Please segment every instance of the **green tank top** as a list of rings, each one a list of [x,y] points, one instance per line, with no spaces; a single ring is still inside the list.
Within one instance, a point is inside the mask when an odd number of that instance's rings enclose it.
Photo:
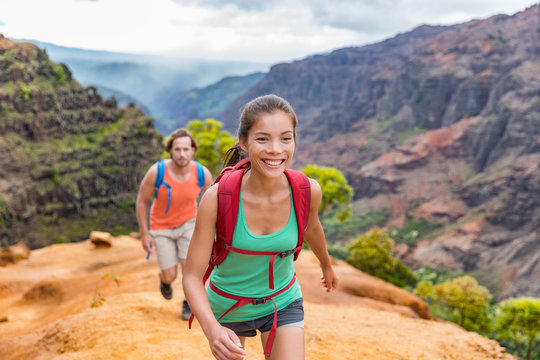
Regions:
[[[222,291],[239,296],[254,298],[259,298],[271,295],[289,284],[295,273],[293,261],[294,254],[283,258],[277,256],[274,263],[274,289],[269,289],[269,262],[272,255],[248,255],[236,253],[231,251],[222,263],[215,267],[210,276],[211,283]],[[291,194],[291,208],[289,220],[285,227],[275,233],[266,235],[255,235],[249,231],[246,223],[241,192],[240,195],[238,217],[233,236],[232,246],[243,250],[272,251],[285,251],[293,249],[297,246],[298,236],[297,223]],[[219,321],[224,323],[253,320],[274,313],[274,305],[271,300],[263,304],[248,304],[237,308],[233,310]],[[226,298],[221,296],[208,287],[207,292],[212,311],[217,319],[236,303],[236,300]],[[303,295],[297,279],[292,287],[280,294],[272,298],[275,302],[279,311]]]

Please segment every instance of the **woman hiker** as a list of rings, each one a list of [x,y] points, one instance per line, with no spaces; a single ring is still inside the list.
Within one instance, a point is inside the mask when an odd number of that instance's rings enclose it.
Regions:
[[[267,359],[305,359],[303,297],[295,272],[293,262],[301,248],[301,234],[319,261],[322,271],[321,282],[328,293],[337,288],[338,279],[332,267],[323,230],[318,217],[318,209],[322,196],[321,187],[316,181],[292,170],[286,170],[292,160],[296,144],[297,117],[292,107],[286,100],[272,94],[256,98],[245,105],[240,118],[237,144],[226,153],[226,166],[236,166],[239,170],[231,171],[227,183],[233,188],[233,173],[242,174],[238,178],[237,219],[230,230],[231,244],[214,248],[214,241],[223,238],[219,230],[232,211],[228,207],[234,201],[219,194],[221,203],[227,210],[218,210],[218,190],[225,177],[205,192],[200,204],[193,236],[189,247],[183,279],[184,290],[194,316],[198,319],[215,358],[219,360],[242,359],[246,354],[244,348],[245,337],[254,337],[258,329]],[[219,264],[209,266],[209,261],[224,247],[226,258],[213,262]],[[211,269],[209,287],[204,286],[206,269]],[[305,177],[304,196],[296,181]]]

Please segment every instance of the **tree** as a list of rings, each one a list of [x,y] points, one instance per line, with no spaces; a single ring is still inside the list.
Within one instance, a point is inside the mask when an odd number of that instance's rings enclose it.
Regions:
[[[347,262],[357,268],[367,273],[382,279],[400,287],[404,287],[407,285],[415,285],[416,279],[409,268],[398,260],[393,257],[393,241],[384,230],[375,227],[348,244],[349,254]]]
[[[526,359],[531,360],[535,341],[538,342],[540,339],[540,299],[530,298],[516,298],[504,301],[498,305],[496,321],[496,330],[500,338],[511,340],[517,344],[522,343],[526,343]]]
[[[223,124],[215,119],[207,119],[203,121],[199,120],[190,121],[187,126],[187,129],[193,134],[199,145],[196,155],[196,159],[203,165],[207,167],[214,176],[218,175],[222,168],[222,160],[225,153],[229,148],[235,144],[235,139],[229,132],[222,130]]]
[[[431,304],[431,300],[434,298],[435,294],[435,289],[433,284],[432,281],[428,280],[423,280],[418,283],[416,289],[414,290],[414,294],[415,294],[423,300]]]
[[[490,320],[488,310],[490,301],[492,296],[487,288],[478,284],[476,280],[469,276],[462,276],[445,282],[435,286],[434,300],[440,305],[445,306],[453,317],[452,321],[456,322],[467,330],[488,329],[490,324]]]
[[[341,222],[345,221],[350,215],[351,209],[349,204],[353,197],[353,190],[351,186],[349,186],[346,179],[338,169],[331,167],[327,167],[310,164],[304,167],[302,171],[305,175],[318,181],[321,186],[322,192],[322,200],[319,209],[319,217],[322,217],[327,210],[340,205],[348,205],[345,210],[339,212],[335,215]]]

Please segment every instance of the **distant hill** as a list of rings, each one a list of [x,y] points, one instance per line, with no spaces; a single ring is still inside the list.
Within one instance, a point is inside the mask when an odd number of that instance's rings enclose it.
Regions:
[[[107,88],[108,87],[96,86],[97,90],[100,95],[105,99],[109,99],[114,96],[115,101],[116,101],[119,108],[129,107],[131,103],[134,105],[145,113],[145,115],[151,116],[151,112],[149,108],[138,99],[135,98],[118,90]]]
[[[136,228],[136,219],[134,214],[135,194],[146,169],[160,157],[163,148],[161,135],[154,129],[153,120],[134,107],[119,109],[114,98],[104,99],[94,86],[84,87],[74,79],[68,67],[52,62],[44,51],[32,43],[11,41],[0,34],[0,169],[0,247],[22,241],[31,248],[41,247],[54,242],[65,242],[85,239],[91,227],[113,231],[125,231]]]
[[[216,82],[227,76],[236,76],[245,75],[258,71],[264,71],[268,68],[269,64],[251,62],[210,60],[162,55],[136,54],[89,50],[60,46],[53,44],[29,39],[21,39],[35,44],[41,48],[46,50],[48,55],[54,62],[66,64],[72,72],[75,79],[85,86],[93,85],[102,88],[106,88],[113,92],[117,90],[136,99],[147,107],[156,119],[155,127],[164,133],[171,128],[170,123],[177,120],[173,118],[162,118],[168,114],[175,114],[174,110],[167,108],[170,103],[163,101],[162,97],[170,98],[174,94],[197,87],[203,87]]]
[[[540,296],[540,211],[540,11],[540,6],[536,5],[512,16],[501,15],[451,26],[423,26],[373,45],[340,49],[327,54],[311,56],[298,61],[274,65],[264,78],[232,103],[221,116],[227,130],[236,129],[239,109],[248,101],[263,94],[275,93],[288,99],[299,115],[298,142],[294,166],[299,167],[309,163],[339,167],[355,189],[355,213],[367,220],[383,213],[390,215],[383,225],[407,233],[398,238],[402,257],[411,266],[425,265],[456,271],[474,272],[497,296]]]
[[[226,77],[215,83],[202,88],[195,88],[185,91],[175,93],[165,94],[159,99],[161,105],[160,108],[167,109],[168,113],[162,116],[157,115],[158,118],[171,119],[170,123],[167,123],[168,129],[166,133],[184,125],[189,121],[195,119],[218,118],[223,111],[237,98],[250,88],[256,84],[264,77],[264,73],[259,72],[243,76],[238,76]]]

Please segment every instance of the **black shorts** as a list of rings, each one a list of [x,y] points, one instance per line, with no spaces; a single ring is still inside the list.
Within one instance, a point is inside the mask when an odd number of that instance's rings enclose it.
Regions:
[[[221,325],[232,330],[240,337],[253,337],[257,335],[256,330],[258,330],[262,333],[270,331],[273,322],[274,314],[272,314],[253,320],[238,322],[221,323]],[[299,298],[277,312],[277,327],[284,326],[294,326],[304,328],[303,298]]]

